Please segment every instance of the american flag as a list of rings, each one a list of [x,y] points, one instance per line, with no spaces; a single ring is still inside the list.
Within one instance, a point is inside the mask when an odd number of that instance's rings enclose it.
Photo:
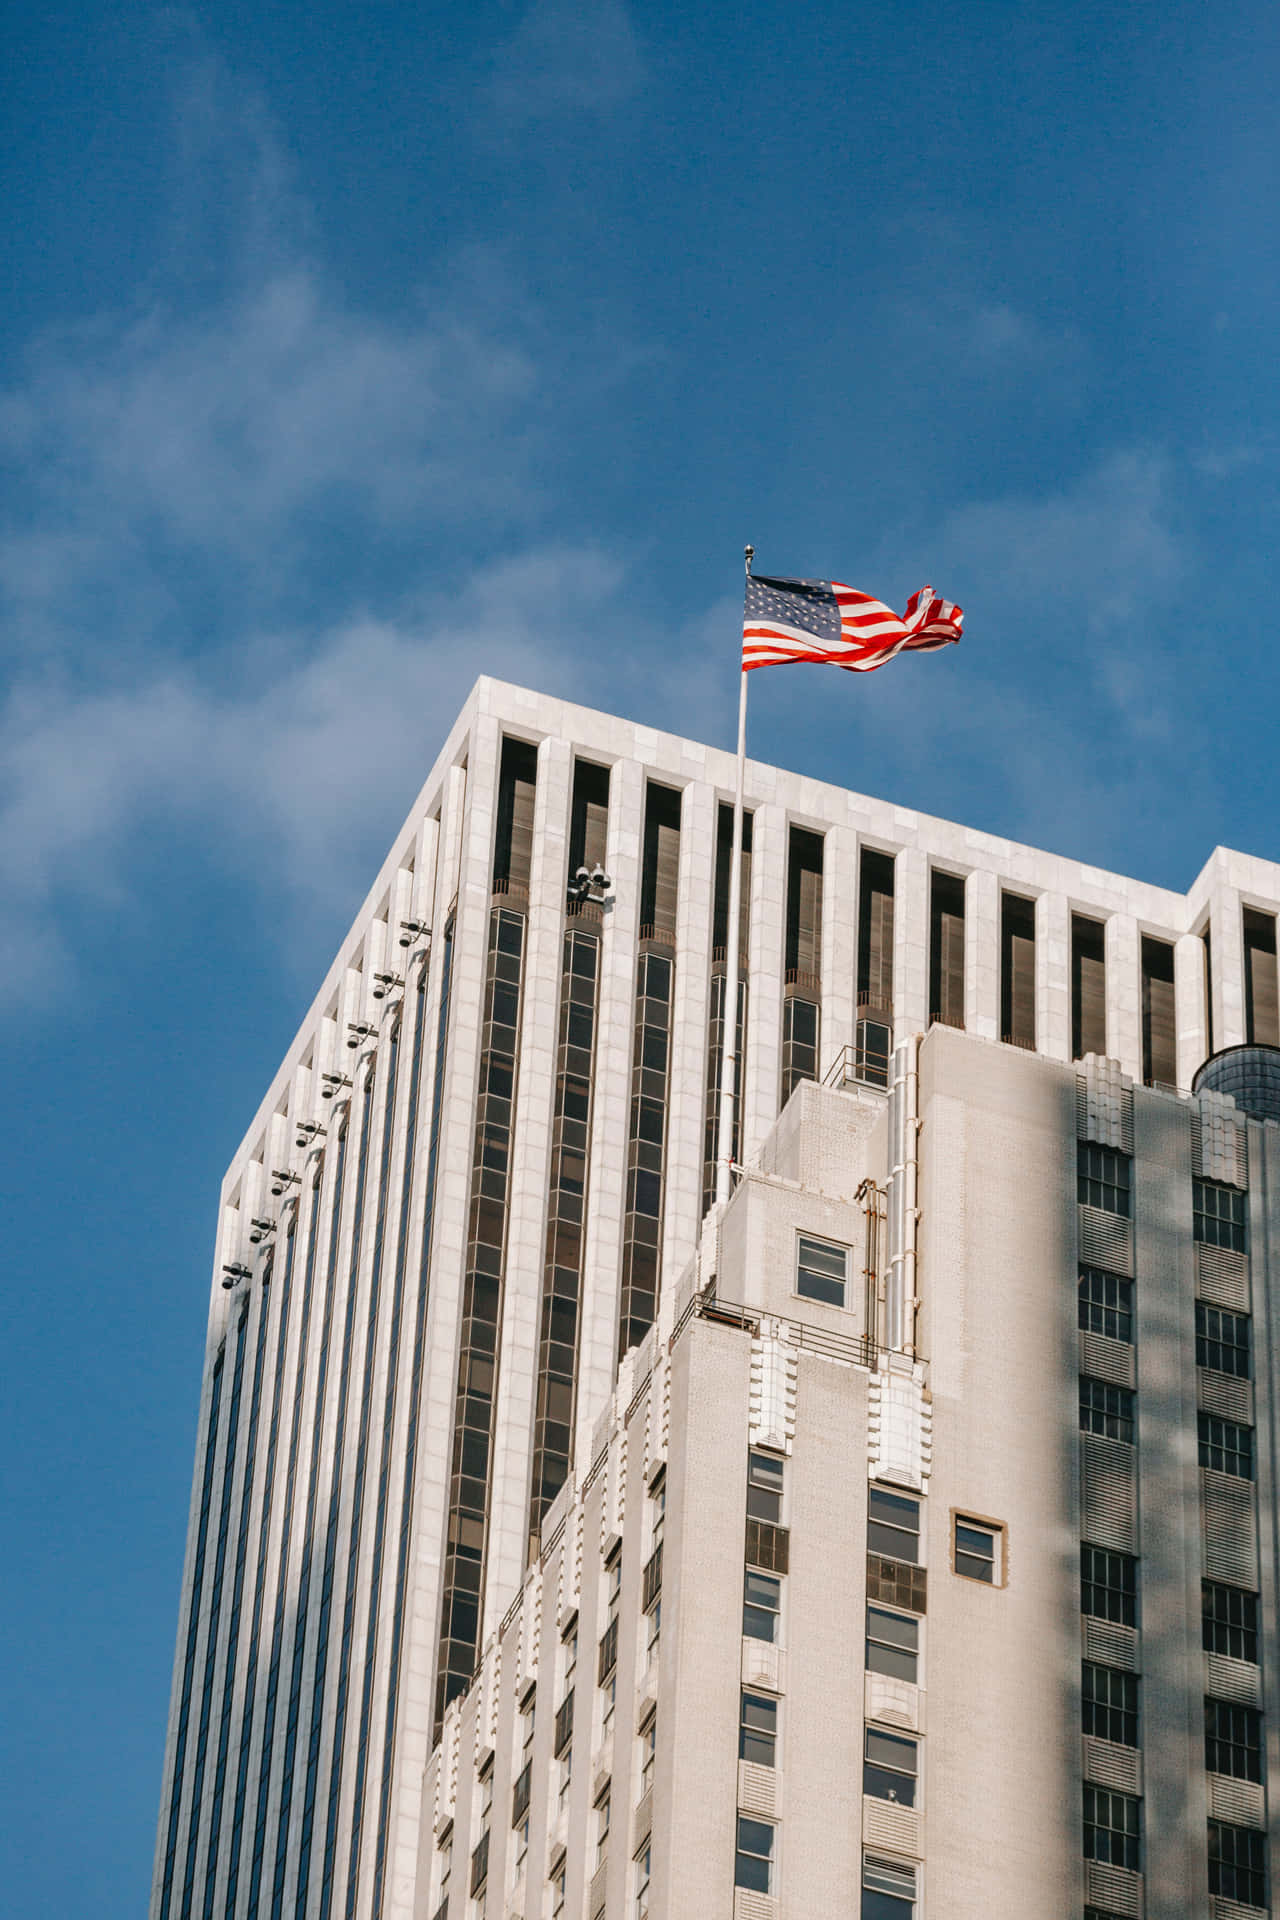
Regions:
[[[934,650],[960,640],[964,611],[939,597],[927,586],[912,596],[902,617],[868,595],[837,581],[747,576],[743,634],[743,669],[802,661],[827,663],[861,672],[877,669],[903,650]]]

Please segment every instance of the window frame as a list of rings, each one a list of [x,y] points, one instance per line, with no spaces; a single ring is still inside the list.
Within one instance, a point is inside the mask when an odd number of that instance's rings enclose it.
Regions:
[[[920,1739],[917,1735],[869,1722],[864,1727],[862,1791],[864,1796],[882,1800],[913,1809],[918,1803],[921,1770]],[[886,1755],[900,1749],[904,1760],[909,1752],[914,1764],[911,1768],[896,1766]],[[881,1754],[873,1755],[869,1750],[873,1742],[881,1742]],[[881,1791],[868,1782],[881,1779],[886,1790]],[[895,1786],[895,1781],[905,1783],[899,1788]]]
[[[776,1770],[779,1733],[779,1699],[757,1688],[740,1687],[739,1744],[738,1761]],[[750,1712],[755,1712],[770,1723],[766,1726],[748,1718]],[[746,1751],[754,1743],[759,1747],[759,1753]]]
[[[1138,1561],[1136,1556],[1092,1542],[1081,1542],[1081,1612],[1084,1617],[1102,1619],[1121,1625],[1137,1628],[1139,1615]],[[1119,1562],[1131,1576],[1125,1584],[1117,1586],[1085,1573],[1085,1555],[1104,1556],[1108,1562]],[[1119,1596],[1120,1611],[1096,1611],[1086,1605],[1086,1586],[1097,1593]]]
[[[1140,1676],[1126,1670],[1091,1661],[1083,1661],[1082,1666],[1082,1728],[1085,1736],[1135,1750],[1140,1744]],[[1098,1681],[1104,1679],[1106,1685],[1099,1690]]]
[[[1202,1650],[1220,1657],[1238,1660],[1258,1666],[1259,1625],[1258,1621],[1259,1593],[1229,1583],[1202,1578]],[[1227,1597],[1226,1617],[1216,1609],[1205,1605],[1211,1596],[1223,1595]],[[1241,1619],[1230,1619],[1233,1597],[1242,1603],[1238,1609]],[[1220,1632],[1229,1643],[1224,1646],[1210,1643]],[[1237,1635],[1240,1651],[1236,1651],[1231,1642]],[[1243,1651],[1251,1645],[1252,1651]]]
[[[763,1448],[751,1447],[748,1452],[747,1490],[746,1509],[747,1517],[765,1521],[776,1526],[784,1524],[783,1517],[785,1494],[785,1457]]]
[[[1234,1378],[1252,1380],[1252,1316],[1219,1306],[1203,1299],[1196,1299],[1195,1306],[1196,1363],[1198,1367]],[[1221,1364],[1229,1359],[1233,1364]]]
[[[1134,1342],[1134,1283],[1131,1277],[1116,1273],[1108,1269],[1081,1265],[1078,1269],[1078,1296],[1077,1323],[1079,1330],[1132,1346]],[[1094,1299],[1092,1291],[1086,1294],[1086,1286],[1097,1281],[1113,1284],[1116,1297],[1114,1301]],[[1105,1293],[1109,1289],[1105,1286],[1099,1290]]]
[[[917,1870],[915,1863],[890,1859],[886,1856],[863,1852],[860,1879],[860,1920],[913,1920],[918,1889]]]
[[[1193,1242],[1244,1253],[1248,1252],[1247,1212],[1247,1190],[1223,1182],[1195,1176],[1193,1180]],[[1211,1195],[1215,1204],[1206,1205]]]
[[[1132,1155],[1120,1149],[1106,1146],[1094,1141],[1077,1140],[1077,1203],[1127,1219],[1132,1219],[1133,1203]]]
[[[1264,1735],[1262,1714],[1259,1708],[1244,1703],[1205,1696],[1205,1768],[1207,1773],[1262,1784],[1264,1776]]]
[[[1136,1424],[1136,1395],[1133,1389],[1092,1375],[1081,1374],[1079,1378],[1079,1429],[1082,1434],[1105,1438],[1129,1445],[1134,1445]]]
[[[734,1877],[734,1886],[768,1895],[772,1894],[776,1875],[777,1826],[775,1822],[764,1820],[739,1810],[736,1815]],[[744,1827],[768,1834],[768,1852],[762,1853],[753,1847],[743,1847]],[[764,1870],[762,1885],[759,1878],[742,1878],[747,1862],[761,1862]]]
[[[1208,1825],[1208,1882],[1211,1897],[1225,1898],[1266,1909],[1267,1903],[1267,1836],[1265,1832],[1210,1818]],[[1232,1851],[1238,1839],[1247,1842],[1246,1851],[1256,1854],[1258,1860],[1244,1863],[1235,1858],[1228,1861],[1215,1856],[1215,1843],[1227,1835],[1232,1836]]]
[[[953,1507],[950,1511],[950,1556],[952,1573],[975,1584],[1001,1591],[1007,1583],[1007,1541],[1004,1523],[992,1517]],[[989,1538],[992,1544],[991,1579],[987,1580],[977,1573],[967,1571],[961,1560],[978,1562],[982,1557],[972,1547],[962,1546],[959,1533],[962,1527]]]
[[[1083,1785],[1083,1843],[1085,1859],[1135,1872],[1141,1871],[1142,1851],[1142,1805],[1140,1797],[1085,1781]],[[1127,1817],[1124,1825],[1113,1824],[1115,1811],[1123,1809]],[[1108,1816],[1105,1822],[1098,1816],[1102,1811]]]
[[[797,1230],[793,1291],[797,1296],[846,1311],[851,1249],[848,1245],[832,1241],[813,1233]],[[833,1274],[824,1273],[820,1266],[806,1266],[806,1248],[813,1249],[819,1257],[839,1255],[840,1274],[838,1282]],[[805,1286],[802,1282],[806,1275],[811,1275],[817,1286]],[[824,1283],[830,1291],[820,1291]]]
[[[746,1565],[744,1569],[743,1600],[743,1638],[757,1640],[765,1644],[780,1645],[783,1595],[783,1576],[769,1573]],[[777,1589],[777,1607],[773,1610],[759,1600],[749,1598],[749,1583],[752,1579],[768,1583]],[[767,1614],[773,1625],[773,1632],[769,1635],[753,1632],[748,1627],[748,1615],[752,1611],[762,1616]]]
[[[1247,1424],[1230,1420],[1202,1408],[1197,1413],[1198,1455],[1201,1469],[1252,1482],[1256,1479],[1256,1444],[1254,1428]]]
[[[896,1560],[915,1567],[922,1564],[920,1557],[921,1531],[921,1501],[919,1496],[872,1481],[868,1487],[867,1532],[867,1550],[884,1558]],[[895,1503],[887,1509],[890,1514],[910,1507],[916,1524],[911,1528],[875,1509],[877,1500],[883,1505]],[[904,1540],[914,1544],[911,1553],[892,1550]],[[882,1536],[876,1529],[884,1529],[884,1545],[879,1543]]]
[[[864,1669],[912,1686],[918,1684],[918,1670],[920,1654],[919,1635],[921,1621],[918,1616],[896,1610],[874,1601],[867,1601],[866,1606],[866,1620],[864,1644]],[[875,1634],[872,1625],[873,1614],[898,1622],[914,1636],[914,1645],[910,1647],[901,1642]],[[890,1657],[898,1655],[904,1668],[909,1662],[910,1672],[895,1672],[892,1665],[875,1665],[872,1656],[872,1648],[883,1648]]]

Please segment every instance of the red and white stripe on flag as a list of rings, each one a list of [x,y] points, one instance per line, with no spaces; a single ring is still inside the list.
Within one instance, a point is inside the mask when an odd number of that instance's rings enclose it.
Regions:
[[[744,622],[743,669],[803,661],[832,664],[857,672],[873,671],[904,650],[929,651],[960,641],[964,610],[938,596],[929,585],[913,594],[902,617],[876,599],[845,584],[832,581],[830,589],[839,609],[840,639],[828,639],[782,621]]]

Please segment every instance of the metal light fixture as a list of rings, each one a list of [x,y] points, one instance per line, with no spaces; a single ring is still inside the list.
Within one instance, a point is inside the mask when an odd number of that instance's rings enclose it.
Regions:
[[[223,1276],[222,1283],[223,1289],[230,1291],[240,1282],[249,1280],[252,1276],[252,1270],[242,1262],[225,1263],[222,1269]]]
[[[348,1022],[348,1036],[346,1044],[349,1050],[356,1051],[363,1042],[376,1036],[376,1028],[369,1022]],[[336,1076],[324,1075],[326,1082]]]
[[[250,1242],[255,1245],[259,1245],[263,1240],[276,1231],[276,1220],[256,1217],[251,1219],[251,1230],[249,1236]]]
[[[374,975],[374,985],[372,991],[373,1000],[383,1000],[389,992],[403,987],[404,981],[403,977],[392,972],[379,972]]]
[[[322,1123],[312,1120],[298,1123],[296,1133],[296,1146],[300,1149],[306,1149],[318,1143],[327,1133],[327,1127]]]
[[[414,919],[400,921],[399,945],[405,949],[411,948],[415,941],[430,937],[430,928],[427,923]]]
[[[579,867],[568,886],[568,893],[570,901],[583,902],[588,901],[602,905],[612,897],[613,881],[598,862],[590,871],[585,865]]]
[[[339,1073],[326,1073],[322,1075],[321,1099],[330,1100],[343,1088],[351,1088],[353,1084],[352,1080],[347,1076]]]
[[[273,1169],[271,1177],[271,1191],[274,1197],[281,1198],[289,1187],[300,1183],[300,1177],[298,1173],[291,1170]],[[300,1147],[304,1143],[300,1134],[298,1143]]]

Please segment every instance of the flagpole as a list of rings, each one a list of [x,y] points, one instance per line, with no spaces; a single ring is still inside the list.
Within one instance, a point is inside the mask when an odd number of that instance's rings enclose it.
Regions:
[[[734,1108],[740,1069],[737,1047],[739,980],[739,949],[741,906],[741,863],[743,834],[747,692],[748,677],[744,664],[740,669],[736,781],[727,924],[727,942],[717,1154],[716,1207],[721,1207],[729,1200],[732,1186]],[[748,544],[744,550],[745,576],[750,577],[754,548]]]

